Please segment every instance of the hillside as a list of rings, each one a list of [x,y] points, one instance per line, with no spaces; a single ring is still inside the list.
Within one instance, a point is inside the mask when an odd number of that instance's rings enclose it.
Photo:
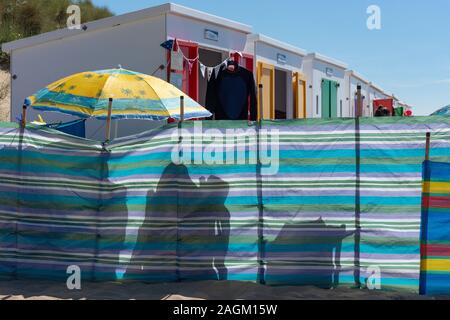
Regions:
[[[95,6],[91,0],[35,0],[31,1],[13,0],[0,0],[0,46],[4,43],[35,35],[66,27],[69,15],[66,12],[69,5],[74,4],[79,5],[81,12],[81,22],[83,23],[107,17],[114,15],[108,8]],[[9,56],[0,51],[0,121],[9,121],[10,105],[10,89]]]

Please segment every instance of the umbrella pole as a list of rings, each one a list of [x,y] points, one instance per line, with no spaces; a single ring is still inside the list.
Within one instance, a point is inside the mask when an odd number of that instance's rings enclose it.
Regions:
[[[111,98],[109,98],[108,110],[106,124],[106,141],[107,143],[110,139],[111,120],[112,109],[112,105],[113,99]]]
[[[430,160],[430,147],[431,133],[429,132],[427,133],[426,134],[426,151],[425,160],[428,161]]]
[[[184,96],[180,96],[180,122],[183,122],[184,120]]]
[[[22,113],[21,126],[24,128],[26,125],[26,120],[27,106],[25,103],[22,108]]]

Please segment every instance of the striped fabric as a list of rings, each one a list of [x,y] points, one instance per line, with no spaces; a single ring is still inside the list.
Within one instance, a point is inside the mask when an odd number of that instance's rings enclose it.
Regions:
[[[432,132],[432,160],[450,161],[450,120],[443,117],[424,118],[321,120],[263,121],[259,136],[256,128],[245,121],[219,121],[185,122],[181,131],[173,124],[135,136],[116,140],[104,150],[100,144],[51,130],[28,127],[23,134],[12,124],[0,124],[0,277],[37,277],[66,280],[66,268],[73,264],[80,265],[85,280],[137,279],[147,281],[164,281],[218,279],[257,281],[273,284],[311,284],[325,287],[365,285],[369,277],[381,273],[381,286],[418,291],[420,267],[421,165],[424,159],[425,133]],[[261,166],[256,163],[257,149],[263,156]],[[185,160],[183,165],[173,164],[177,156]]]
[[[420,288],[421,294],[450,294],[450,191],[450,163],[445,163],[425,161],[424,166],[424,171],[422,221],[422,246],[421,283]]]
[[[365,284],[372,277],[381,272],[381,286],[401,288],[417,291],[419,286],[420,252],[419,248],[421,204],[421,165],[425,156],[425,132],[432,132],[432,158],[448,162],[450,153],[448,120],[435,118],[402,119],[390,118],[361,119],[357,124],[355,120],[313,120],[270,123],[280,129],[280,173],[274,177],[267,177],[264,181],[264,229],[266,244],[265,254],[267,265],[265,280],[271,284],[319,284],[325,287],[335,286],[339,284]]]

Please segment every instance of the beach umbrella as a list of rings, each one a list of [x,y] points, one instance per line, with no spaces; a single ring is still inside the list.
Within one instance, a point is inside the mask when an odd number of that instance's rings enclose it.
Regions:
[[[51,84],[26,99],[24,108],[30,106],[36,110],[60,112],[84,118],[92,117],[107,120],[106,139],[109,141],[110,119],[129,119],[164,120],[171,118],[182,121],[189,119],[211,117],[210,112],[173,85],[159,78],[121,68],[104,70],[83,72],[66,77]]]
[[[442,108],[431,114],[431,116],[439,115],[442,116],[450,116],[450,105],[446,105],[448,106]]]

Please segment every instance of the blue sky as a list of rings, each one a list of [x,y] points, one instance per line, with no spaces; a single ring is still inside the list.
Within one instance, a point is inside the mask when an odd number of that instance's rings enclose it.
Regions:
[[[255,31],[292,44],[311,52],[318,52],[343,61],[349,64],[351,68],[413,106],[415,115],[427,115],[439,108],[450,103],[450,1],[446,0],[370,0],[314,0],[252,0],[234,1],[212,0],[177,0],[176,3],[251,25]],[[95,4],[108,6],[114,13],[119,14],[137,10],[164,3],[166,1],[144,0],[93,0]],[[365,10],[371,4],[378,5],[381,9],[382,30],[369,30],[366,25],[368,15]]]

